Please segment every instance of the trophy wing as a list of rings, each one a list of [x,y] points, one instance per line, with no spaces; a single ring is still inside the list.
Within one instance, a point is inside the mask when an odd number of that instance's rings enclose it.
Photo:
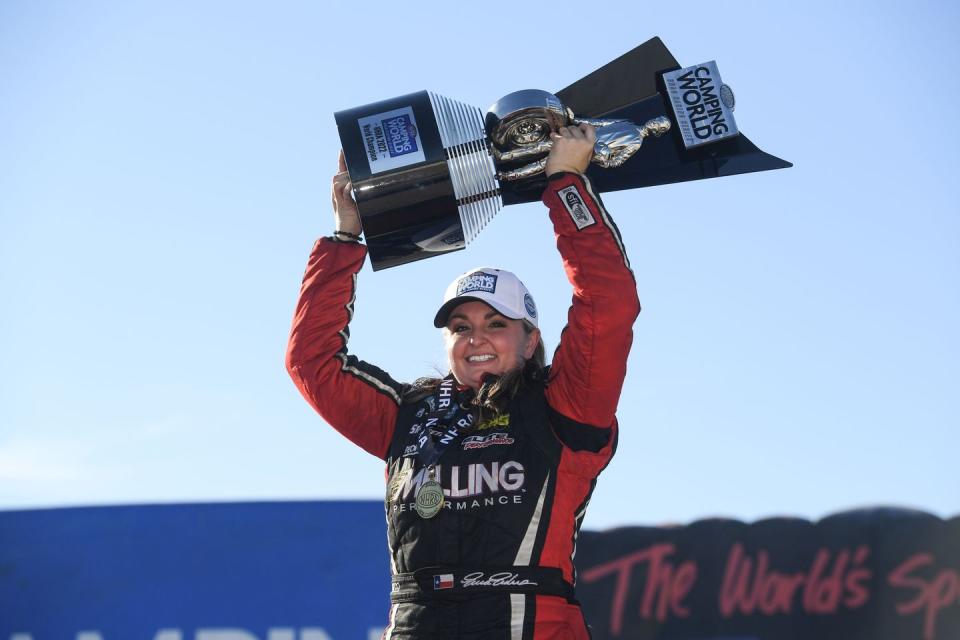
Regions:
[[[657,86],[658,73],[681,67],[658,36],[654,37],[630,51],[556,93],[564,105],[571,108],[578,116],[599,117],[655,95],[658,91]],[[625,82],[624,78],[630,78],[631,82]]]

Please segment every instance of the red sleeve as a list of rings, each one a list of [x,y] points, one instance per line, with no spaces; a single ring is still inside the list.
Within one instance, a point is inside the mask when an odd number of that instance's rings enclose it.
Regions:
[[[359,243],[320,238],[312,250],[304,277],[293,321],[286,359],[287,370],[302,395],[331,426],[366,451],[381,458],[386,458],[396,421],[402,386],[381,370],[348,354],[349,321],[352,317],[357,276],[366,255],[366,248]]]
[[[566,428],[575,431],[580,424],[583,430],[603,428],[606,441],[612,439],[609,428],[615,426],[615,413],[626,371],[626,361],[632,342],[632,327],[640,310],[635,281],[619,231],[586,177],[564,172],[551,178],[543,195],[543,201],[548,207],[567,276],[573,287],[573,299],[567,323],[553,358],[546,393],[549,406],[561,415]]]

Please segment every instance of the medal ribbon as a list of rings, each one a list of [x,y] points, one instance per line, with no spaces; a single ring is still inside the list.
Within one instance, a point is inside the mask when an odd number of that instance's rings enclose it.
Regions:
[[[434,409],[428,415],[416,444],[418,449],[417,456],[425,468],[435,465],[445,450],[459,435],[462,429],[469,428],[474,423],[474,416],[472,411],[463,407],[460,401],[465,399],[463,394],[456,393],[456,382],[450,374],[440,383],[434,396]],[[432,430],[443,431],[439,438],[433,438]]]

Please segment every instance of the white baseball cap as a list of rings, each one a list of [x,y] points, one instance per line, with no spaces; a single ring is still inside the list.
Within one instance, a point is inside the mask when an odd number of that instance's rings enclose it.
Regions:
[[[464,302],[475,300],[484,302],[503,315],[508,318],[526,321],[534,327],[538,326],[537,308],[531,295],[525,285],[510,271],[486,267],[479,267],[468,271],[457,277],[446,289],[443,303],[435,316],[434,325],[438,328],[444,327],[453,309]]]

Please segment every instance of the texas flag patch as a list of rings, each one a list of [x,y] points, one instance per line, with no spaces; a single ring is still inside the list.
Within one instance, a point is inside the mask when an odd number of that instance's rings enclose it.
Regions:
[[[438,575],[434,575],[434,589],[437,590],[450,589],[454,587],[454,580],[452,574],[442,574]]]

